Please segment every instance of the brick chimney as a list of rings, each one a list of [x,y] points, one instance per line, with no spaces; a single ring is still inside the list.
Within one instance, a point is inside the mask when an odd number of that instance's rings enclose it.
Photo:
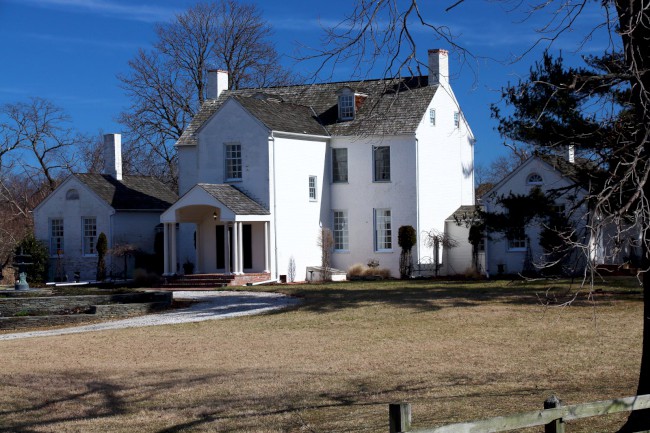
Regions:
[[[449,86],[449,74],[448,51],[443,49],[429,49],[428,54],[429,80],[429,85],[438,85]]]
[[[121,134],[104,134],[104,168],[103,173],[111,176],[118,180],[122,181],[122,164],[121,141]]]
[[[207,99],[217,99],[223,91],[228,89],[228,78],[229,80],[228,72],[223,70],[208,70],[207,93]]]

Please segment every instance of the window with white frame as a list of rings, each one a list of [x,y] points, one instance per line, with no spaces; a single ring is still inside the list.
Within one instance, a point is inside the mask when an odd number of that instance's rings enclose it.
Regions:
[[[64,226],[62,218],[55,218],[50,220],[50,256],[56,256],[64,254]]]
[[[332,176],[333,182],[337,183],[341,183],[348,182],[348,148],[333,148],[332,151]]]
[[[430,109],[429,112],[429,119],[431,127],[436,125],[436,110],[434,109]]]
[[[242,179],[242,162],[241,143],[225,143],[225,173],[226,181],[237,181]]]
[[[97,231],[96,217],[83,217],[82,220],[82,250],[84,255],[96,255],[97,253],[96,249]]]
[[[350,120],[354,118],[355,110],[355,97],[354,93],[345,93],[338,96],[339,120]]]
[[[79,194],[77,190],[75,189],[69,189],[66,193],[66,200],[78,200],[79,198]]]
[[[317,199],[317,177],[315,176],[309,176],[308,180],[309,200],[312,201],[316,201]]]
[[[374,182],[385,182],[390,181],[390,146],[373,146],[373,154],[374,176]]]
[[[388,251],[392,250],[392,234],[391,213],[391,209],[375,209],[374,211],[375,251]]]
[[[528,177],[527,180],[527,184],[530,185],[542,185],[543,183],[543,179],[540,174],[535,173],[531,173]]]
[[[523,227],[518,227],[510,229],[507,236],[508,248],[509,250],[518,251],[525,250],[527,245],[526,235]]]
[[[457,110],[455,113],[454,111],[454,126],[455,128],[459,128],[460,122],[460,114]]]
[[[346,251],[349,249],[348,236],[348,217],[346,211],[338,210],[333,211],[333,228],[334,250],[337,251]]]

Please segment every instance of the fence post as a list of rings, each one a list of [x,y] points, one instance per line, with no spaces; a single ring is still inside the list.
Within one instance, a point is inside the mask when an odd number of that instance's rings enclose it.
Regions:
[[[545,425],[545,433],[565,433],[565,424],[561,417]],[[544,409],[548,409],[557,408],[561,406],[561,401],[554,394],[544,401]]]
[[[411,427],[411,407],[409,403],[403,402],[405,403],[395,403],[389,404],[389,433],[404,433],[410,431]]]

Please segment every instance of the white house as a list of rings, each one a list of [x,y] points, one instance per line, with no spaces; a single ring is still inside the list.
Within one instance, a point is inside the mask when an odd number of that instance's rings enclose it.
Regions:
[[[344,270],[353,265],[374,259],[398,277],[400,249],[397,243],[398,227],[411,224],[419,234],[432,229],[443,231],[446,218],[460,206],[474,204],[473,148],[475,140],[449,83],[448,53],[444,50],[429,50],[429,75],[396,79],[317,84],[227,91],[227,72],[209,71],[208,98],[178,141],[180,199],[160,216],[165,228],[165,274],[178,274],[184,261],[195,263],[195,272],[249,275],[262,279],[275,279],[295,273],[297,281],[309,279],[308,267],[321,265],[321,251],[317,243],[321,227],[330,228],[334,238],[333,267]],[[431,255],[421,235],[412,255],[417,259]]]
[[[605,216],[593,214],[584,201],[587,191],[576,178],[576,159],[570,148],[565,155],[553,156],[536,154],[530,157],[481,197],[480,201],[487,212],[497,212],[502,211],[498,202],[498,198],[514,194],[526,195],[535,187],[554,199],[557,212],[565,216],[573,229],[573,239],[575,243],[572,255],[566,264],[565,272],[582,272],[588,259],[595,266],[610,265],[617,267],[625,263],[634,262],[639,256],[639,231],[631,218],[617,225]],[[540,234],[544,228],[542,223],[534,222],[518,232],[505,235],[490,233],[485,245],[483,265],[487,273],[492,275],[520,273],[526,270],[540,270],[549,263],[549,255],[540,244]],[[578,160],[577,163],[588,165],[588,161]]]
[[[82,280],[94,280],[96,276],[97,260],[96,244],[98,235],[103,232],[107,236],[109,248],[127,244],[134,246],[145,252],[153,253],[156,227],[160,224],[160,214],[179,198],[176,194],[154,177],[122,175],[121,154],[121,135],[108,133],[104,138],[105,174],[78,173],[69,176],[33,210],[35,237],[48,245],[50,254],[50,279],[72,279],[77,272]],[[110,255],[107,259],[108,270],[116,275],[123,271],[123,260],[116,260],[112,264]]]

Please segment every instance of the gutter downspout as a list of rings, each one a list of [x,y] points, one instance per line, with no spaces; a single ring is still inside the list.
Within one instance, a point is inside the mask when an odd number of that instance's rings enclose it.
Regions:
[[[417,231],[421,231],[420,220],[420,190],[419,186],[420,182],[419,173],[419,141],[417,137],[415,137],[416,176],[416,223]],[[420,263],[421,257],[421,253],[420,242],[418,242],[417,257],[417,262]]]
[[[271,131],[270,141],[272,141],[273,160],[272,158],[273,175],[272,179],[273,183],[273,225],[274,247],[274,258],[275,278],[279,279],[278,257],[277,234],[277,207],[276,184],[276,151],[275,142],[274,131]]]

